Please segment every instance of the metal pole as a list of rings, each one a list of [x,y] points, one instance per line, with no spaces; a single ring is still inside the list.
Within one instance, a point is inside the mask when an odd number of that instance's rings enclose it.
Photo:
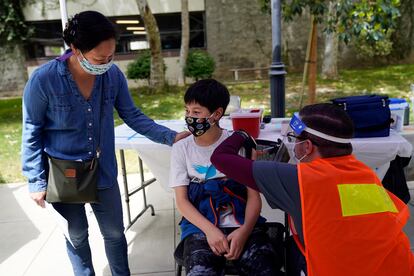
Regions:
[[[281,0],[271,0],[272,33],[272,63],[270,66],[269,74],[270,78],[271,107],[271,113],[272,117],[285,117],[285,77],[286,73],[284,64],[281,60]]]
[[[62,33],[65,28],[66,24],[68,20],[67,12],[66,1],[67,0],[59,0],[60,11],[61,17],[62,31]],[[68,45],[67,46],[64,42],[64,46],[65,50],[69,48]]]

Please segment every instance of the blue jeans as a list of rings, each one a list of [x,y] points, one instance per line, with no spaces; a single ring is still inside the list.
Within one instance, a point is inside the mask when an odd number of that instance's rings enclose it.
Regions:
[[[95,203],[91,204],[104,240],[106,255],[108,260],[112,275],[130,275],[127,252],[127,244],[124,232],[123,217],[120,192],[118,184],[116,182],[112,187],[98,191],[100,203]],[[67,250],[74,272],[75,276],[95,275],[92,262],[91,251],[88,240],[88,224],[84,204],[76,204],[54,203],[54,207],[68,222],[69,234],[73,247],[70,242],[66,241]]]

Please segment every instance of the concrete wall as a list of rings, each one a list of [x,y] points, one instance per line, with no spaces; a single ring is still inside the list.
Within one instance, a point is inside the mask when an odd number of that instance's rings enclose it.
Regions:
[[[27,75],[24,66],[24,60],[25,56],[21,45],[15,44],[17,45],[0,45],[0,92],[2,96],[13,95],[18,91],[22,90],[27,80]]]
[[[221,79],[232,78],[232,73],[228,70],[232,68],[266,67],[270,65],[271,61],[271,17],[267,14],[262,14],[258,2],[249,0],[208,0],[205,7],[206,17],[207,49],[215,60],[217,69],[215,73],[216,77]]]
[[[73,1],[67,0],[67,12],[69,16],[73,15],[79,12],[87,10],[95,10],[100,12],[107,16],[112,16],[135,15],[139,14],[139,11],[135,1],[131,0],[91,0]],[[27,21],[57,20],[61,18],[58,1],[34,1],[35,3],[26,6],[23,11],[25,17]],[[181,12],[181,0],[148,0],[151,9],[154,14]],[[189,0],[189,11],[204,11],[204,0]]]
[[[244,0],[190,0],[190,11],[205,10],[205,22],[207,50],[213,57],[216,63],[215,77],[219,79],[233,79],[232,72],[228,69],[237,68],[269,67],[271,61],[272,48],[271,29],[271,16],[260,11],[258,1]],[[286,69],[290,72],[303,70],[308,36],[310,28],[310,20],[309,15],[305,14],[300,17],[295,17],[291,22],[282,22],[282,54]],[[124,15],[139,14],[134,0],[121,0],[117,1],[103,0],[97,1],[93,0],[67,0],[69,15],[88,9],[95,9],[109,16],[114,15]],[[390,57],[380,58],[363,58],[358,56],[354,49],[341,43],[338,62],[339,68],[357,68],[376,65],[414,62],[414,52],[410,49],[406,56],[395,58]],[[48,8],[42,16],[42,1],[25,9],[26,20],[35,20],[58,19],[59,15],[58,7]],[[150,5],[154,13],[180,12],[180,0],[150,0]],[[414,46],[414,20],[411,15],[414,8],[414,4],[410,4],[410,9],[406,8],[407,12],[403,11],[403,20],[407,22],[402,32],[407,36],[406,41],[402,41],[404,45],[410,44]],[[167,78],[170,83],[176,83],[177,69],[176,58],[166,58],[167,70]],[[322,27],[318,29],[318,66],[322,63],[324,45]],[[262,70],[262,78],[267,78],[266,70]],[[250,72],[249,79],[255,78],[255,72]]]

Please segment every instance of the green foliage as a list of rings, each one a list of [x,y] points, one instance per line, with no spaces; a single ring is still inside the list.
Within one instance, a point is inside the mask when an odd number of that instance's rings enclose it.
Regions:
[[[149,50],[145,50],[139,54],[136,60],[128,64],[126,73],[129,80],[130,79],[144,79],[149,80],[150,76],[151,56],[151,54]]]
[[[407,65],[396,65],[369,69],[347,70],[341,70],[338,80],[326,80],[318,79],[318,93],[317,102],[325,102],[333,98],[358,94],[379,93],[386,94],[392,97],[410,99],[410,85],[413,79],[414,71],[414,64]],[[19,160],[21,144],[22,118],[22,107],[21,98],[15,99],[0,99],[0,169],[0,183],[21,182],[25,180],[21,173],[21,164]],[[145,87],[130,90],[135,103],[145,114],[154,119],[183,119],[183,97],[185,88],[174,86],[167,87],[158,94],[154,94],[151,88]],[[268,80],[247,83],[227,83],[228,90],[234,95],[239,95],[242,100],[242,108],[264,108],[266,114],[270,112],[270,103],[269,84]],[[286,77],[286,113],[287,117],[291,116],[297,109],[302,78],[301,74],[290,73]],[[129,159],[126,151],[127,164],[138,161],[133,153]],[[115,113],[115,126],[124,123]],[[131,165],[128,170],[139,167]],[[414,122],[411,114],[410,123]]]
[[[211,78],[213,73],[215,69],[215,64],[214,60],[207,52],[199,50],[190,51],[187,60],[185,70],[185,76],[194,78],[197,80],[207,78]]]
[[[310,13],[314,16],[318,23],[322,23],[325,27],[324,32],[337,32],[340,40],[349,43],[352,41],[361,54],[370,56],[379,55],[385,55],[389,54],[392,48],[391,36],[397,26],[397,22],[400,15],[399,8],[400,0],[380,0],[378,1],[364,0],[287,0],[283,2],[283,16],[286,21],[293,20],[294,16],[300,16],[305,9],[309,8]],[[262,10],[266,11],[270,11],[270,0],[259,0]],[[335,4],[335,9],[334,16],[327,16],[330,1]]]
[[[22,11],[22,7],[24,6],[26,1],[22,0],[18,1],[8,0],[2,0],[0,3],[0,42],[7,43],[17,42],[17,43],[25,41],[32,34],[33,30],[26,25]]]
[[[337,28],[340,39],[347,43],[353,40],[356,47],[363,54],[368,56],[381,55],[387,55],[391,52],[392,48],[391,34],[395,31],[397,20],[400,15],[399,8],[400,0],[388,0],[372,1],[364,0],[358,1],[344,0],[342,5],[338,3],[336,7],[337,13]],[[328,28],[333,26],[328,24]]]
[[[149,83],[151,71],[151,54],[150,50],[144,50],[139,53],[137,59],[127,65],[127,69],[126,73],[128,79],[137,79],[135,80],[143,79],[147,80]],[[164,68],[164,73],[166,69],[166,64],[163,64]]]

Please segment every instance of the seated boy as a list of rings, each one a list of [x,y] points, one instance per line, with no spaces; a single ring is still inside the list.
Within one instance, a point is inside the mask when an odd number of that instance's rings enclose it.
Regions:
[[[184,97],[186,113],[185,121],[192,135],[174,144],[172,149],[171,162],[170,187],[174,188],[177,207],[183,217],[180,224],[184,249],[184,265],[188,275],[222,275],[226,260],[235,260],[236,266],[241,275],[277,275],[279,264],[276,254],[268,239],[266,233],[256,224],[265,220],[260,217],[261,205],[261,200],[259,193],[232,180],[228,179],[211,164],[210,157],[216,147],[229,136],[229,131],[220,128],[219,121],[223,115],[229,102],[229,93],[226,87],[214,79],[199,80],[189,87]]]

